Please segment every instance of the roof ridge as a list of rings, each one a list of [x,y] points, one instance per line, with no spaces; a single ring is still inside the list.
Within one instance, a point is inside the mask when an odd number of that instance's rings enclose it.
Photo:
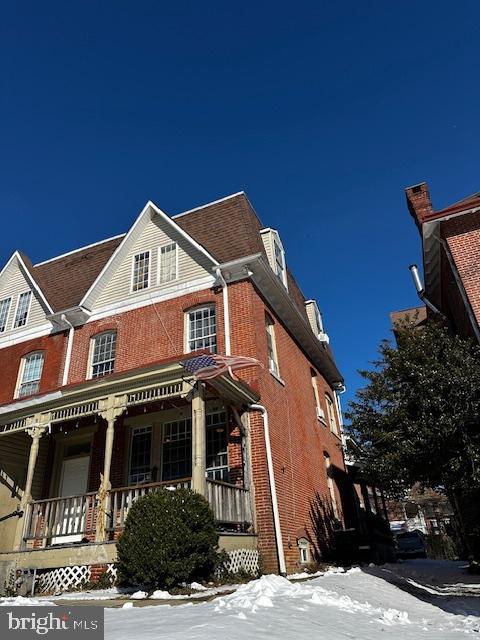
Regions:
[[[60,259],[79,252],[83,250],[91,248],[125,236],[127,234],[123,233],[112,237],[92,243],[65,253],[46,260],[32,265],[34,269],[35,268]]]
[[[243,190],[210,202],[205,204],[183,212],[176,214],[170,217],[173,219],[184,216],[191,213],[201,210],[208,207],[222,202],[240,195],[246,195]]]

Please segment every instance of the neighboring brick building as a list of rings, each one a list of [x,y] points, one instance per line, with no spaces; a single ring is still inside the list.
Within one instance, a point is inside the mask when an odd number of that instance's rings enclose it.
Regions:
[[[421,235],[425,285],[425,293],[429,301],[446,316],[454,333],[480,341],[480,280],[479,275],[480,253],[480,193],[476,193],[445,208],[438,210],[433,209],[427,184],[423,183],[406,189],[407,204]]]
[[[319,557],[325,542],[318,537],[332,523],[318,522],[320,512],[330,512],[341,527],[342,503],[335,477],[345,473],[338,392],[344,389],[315,300],[306,300],[287,267],[279,232],[263,226],[243,192],[170,218],[149,202],[127,234],[86,247],[33,266],[23,254],[15,253],[0,275],[0,462],[5,483],[0,498],[0,532],[0,567],[110,566],[128,506],[136,495],[165,486],[190,486],[211,501],[226,550],[245,549],[251,559],[259,549],[266,570],[290,571]],[[227,372],[205,383],[197,382],[181,363],[208,351],[256,358],[262,364],[239,370],[233,379]]]

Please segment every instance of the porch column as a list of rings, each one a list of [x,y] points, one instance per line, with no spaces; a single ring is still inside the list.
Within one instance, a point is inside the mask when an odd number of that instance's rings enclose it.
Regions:
[[[205,409],[205,388],[203,383],[198,381],[195,388],[192,400],[192,489],[197,492],[206,497],[207,493],[206,476],[206,432]]]
[[[100,485],[97,496],[96,542],[102,542],[107,540],[107,524],[109,496],[109,492],[111,488],[110,476],[113,448],[115,427],[117,418],[122,415],[126,408],[126,396],[118,397],[111,396],[104,401],[103,408],[98,414],[107,421],[105,444],[103,474],[101,474]]]
[[[40,439],[47,429],[47,425],[43,425],[34,418],[31,427],[25,430],[32,439],[30,449],[26,480],[23,494],[20,505],[20,510],[24,513],[19,519],[16,530],[14,549],[19,550],[22,546],[25,527],[29,516],[29,503],[31,499],[31,493],[36,464],[38,456]]]

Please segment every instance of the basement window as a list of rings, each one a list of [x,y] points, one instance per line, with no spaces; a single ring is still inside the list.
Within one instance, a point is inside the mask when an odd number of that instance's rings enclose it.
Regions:
[[[304,538],[300,538],[297,543],[299,551],[300,561],[301,564],[308,564],[310,561],[310,555],[309,544],[308,540]]]

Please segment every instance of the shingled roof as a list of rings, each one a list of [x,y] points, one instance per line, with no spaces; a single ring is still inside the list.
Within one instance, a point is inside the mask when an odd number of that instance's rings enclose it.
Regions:
[[[173,217],[174,221],[197,242],[201,245],[220,263],[259,253],[267,256],[260,233],[263,226],[245,194],[242,192],[213,203],[186,212]],[[122,235],[44,262],[33,266],[27,256],[22,255],[28,269],[47,299],[52,308],[56,312],[77,306],[123,239]],[[298,309],[306,318],[305,299],[292,274],[287,272],[289,292]]]
[[[124,237],[123,235],[59,257],[32,267],[29,260],[27,266],[31,274],[42,291],[55,312],[64,310],[78,305],[94,281]]]

